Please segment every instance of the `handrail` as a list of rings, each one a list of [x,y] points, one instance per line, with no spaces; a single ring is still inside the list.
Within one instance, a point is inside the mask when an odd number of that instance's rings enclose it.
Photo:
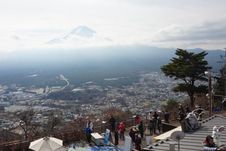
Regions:
[[[81,140],[85,139],[85,136],[84,129],[79,129],[71,128],[73,129],[64,130],[60,130],[60,132],[56,132],[52,134],[53,137],[57,137],[60,139],[64,140],[64,144],[65,142],[66,144],[72,142],[77,140],[75,139]],[[27,140],[14,140],[0,143],[0,151],[4,150],[5,147],[15,148],[19,147],[20,149],[24,149],[28,148],[30,142],[43,136],[36,136],[31,139]],[[108,123],[104,123],[106,124],[99,124],[94,127],[95,132],[99,132],[100,133],[104,132],[105,129],[110,127],[110,124]],[[126,128],[128,128],[134,125],[135,123],[134,119],[132,118],[133,119],[128,119],[124,121]],[[146,120],[146,118],[144,118],[142,119]]]

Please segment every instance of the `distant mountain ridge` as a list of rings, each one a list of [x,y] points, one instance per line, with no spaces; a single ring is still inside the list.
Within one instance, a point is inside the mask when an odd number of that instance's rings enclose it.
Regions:
[[[223,60],[222,56],[226,55],[225,54],[225,51],[221,50],[205,50],[201,48],[197,48],[193,49],[187,49],[190,51],[194,52],[198,53],[197,52],[205,51],[209,54],[206,55],[206,60],[207,60],[209,65],[212,67],[212,71],[215,72],[219,72],[220,69],[223,65]]]
[[[53,81],[56,76],[63,73],[72,83],[77,83],[91,81],[103,81],[107,78],[122,77],[127,77],[139,75],[141,73],[146,73],[154,71],[160,72],[161,66],[170,62],[170,58],[175,57],[175,48],[162,48],[140,45],[133,45],[131,46],[100,47],[96,48],[70,49],[56,49],[45,51],[47,50],[33,50],[22,53],[12,53],[8,59],[0,64],[0,83],[23,83],[31,84],[36,82],[37,78],[27,79],[27,75],[34,74],[38,74],[40,78]],[[224,55],[224,51],[220,50],[209,51],[208,49],[206,58],[209,64],[213,69],[214,72],[218,72],[222,64],[216,63],[221,60],[221,55]],[[198,52],[202,51],[202,49],[192,49],[188,51]],[[35,83],[41,83],[40,79]]]

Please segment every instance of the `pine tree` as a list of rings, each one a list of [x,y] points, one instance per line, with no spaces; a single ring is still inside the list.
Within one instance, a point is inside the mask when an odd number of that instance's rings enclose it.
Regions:
[[[177,57],[172,58],[170,63],[167,64],[161,67],[161,69],[164,73],[165,75],[175,79],[176,80],[180,80],[180,82],[173,90],[177,92],[187,92],[187,93],[190,98],[190,104],[193,109],[194,105],[194,100],[195,102],[194,95],[197,93],[206,93],[207,91],[207,86],[196,82],[199,81],[207,81],[207,79],[204,72],[212,68],[208,66],[208,62],[205,60],[205,56],[208,54],[204,51],[197,53],[189,52],[186,50],[181,49],[177,49],[175,55],[176,53]]]

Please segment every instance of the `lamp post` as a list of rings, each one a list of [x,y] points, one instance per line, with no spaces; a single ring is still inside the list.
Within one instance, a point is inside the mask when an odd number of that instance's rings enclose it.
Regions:
[[[212,85],[211,72],[209,71],[205,71],[205,75],[209,76],[208,77],[208,93],[209,107],[209,117],[212,116]]]

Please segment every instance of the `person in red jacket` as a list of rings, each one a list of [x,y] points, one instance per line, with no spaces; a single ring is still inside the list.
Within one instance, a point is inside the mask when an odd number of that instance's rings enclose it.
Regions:
[[[123,140],[125,140],[124,134],[125,130],[125,126],[124,122],[120,122],[118,127],[120,139]]]
[[[141,117],[138,115],[136,115],[135,119],[135,123],[136,125],[140,124],[141,120]]]

